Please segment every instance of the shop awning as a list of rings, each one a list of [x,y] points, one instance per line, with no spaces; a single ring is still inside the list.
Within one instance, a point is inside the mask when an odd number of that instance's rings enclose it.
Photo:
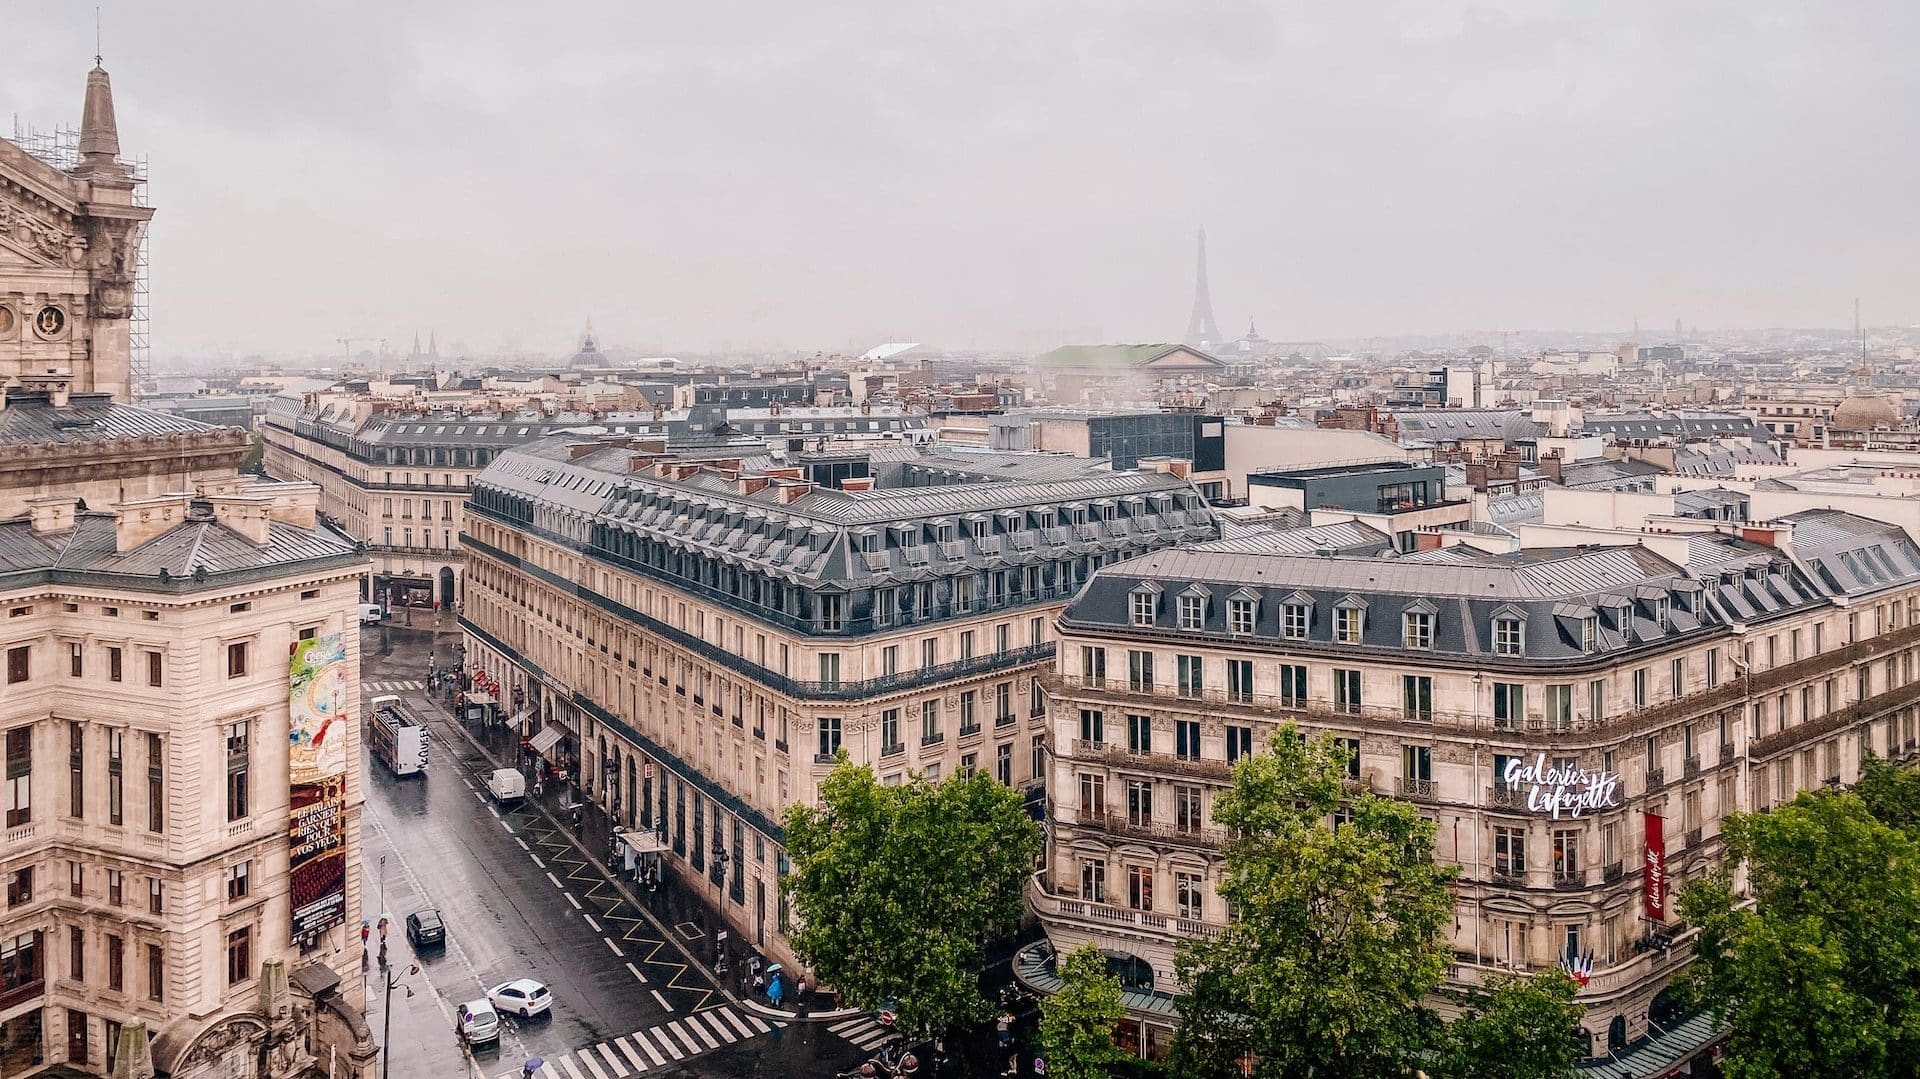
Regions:
[[[631,849],[636,856],[664,852],[668,845],[655,831],[654,830],[623,831],[616,833],[616,839],[623,845]]]
[[[534,751],[545,756],[561,739],[565,733],[562,729],[555,726],[546,726],[534,735],[530,744]]]
[[[513,715],[508,722],[513,729],[517,731],[524,731],[529,721],[529,714],[525,709]]]
[[[491,705],[497,703],[497,699],[492,694],[484,692],[469,692],[465,699],[467,705]]]

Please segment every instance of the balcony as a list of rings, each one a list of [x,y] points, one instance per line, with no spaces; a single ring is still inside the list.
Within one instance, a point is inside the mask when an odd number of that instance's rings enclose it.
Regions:
[[[1107,743],[1075,739],[1072,744],[1072,756],[1078,761],[1103,761],[1112,765],[1157,773],[1223,780],[1230,778],[1233,767],[1226,762],[1161,753],[1135,753]]]
[[[1138,911],[1052,893],[1046,889],[1041,873],[1031,877],[1027,895],[1031,906],[1042,921],[1072,921],[1096,928],[1121,928],[1168,935],[1172,937],[1218,936],[1226,927],[1222,924],[1145,911]]]
[[[1527,882],[1525,872],[1496,868],[1490,870],[1490,878],[1494,884],[1512,887],[1525,887]]]
[[[1690,850],[1697,847],[1701,844],[1703,835],[1702,829],[1697,827],[1686,831],[1684,838],[1684,842],[1685,848]]]
[[[1110,812],[1103,815],[1082,815],[1081,822],[1116,835],[1178,845],[1217,848],[1225,845],[1231,839],[1228,830],[1219,827],[1198,825],[1183,827],[1179,825],[1155,822],[1148,818],[1133,820],[1123,813]]]
[[[1437,797],[1437,785],[1432,779],[1413,779],[1405,777],[1396,777],[1396,792],[1402,797],[1413,800],[1432,801]]]
[[[1658,789],[1665,784],[1664,770],[1660,769],[1648,769],[1645,774],[1645,790],[1650,792]]]
[[[1486,787],[1485,802],[1488,806],[1501,809],[1524,810],[1526,803],[1526,795],[1517,789],[1501,786]]]
[[[1610,884],[1621,880],[1624,876],[1624,863],[1620,861],[1615,861],[1604,868],[1602,872],[1602,884]]]
[[[1697,777],[1701,771],[1701,758],[1697,754],[1685,758],[1683,762],[1683,779],[1691,779]]]
[[[1559,889],[1577,889],[1586,887],[1585,873],[1577,869],[1572,871],[1556,870],[1552,876],[1552,887]]]

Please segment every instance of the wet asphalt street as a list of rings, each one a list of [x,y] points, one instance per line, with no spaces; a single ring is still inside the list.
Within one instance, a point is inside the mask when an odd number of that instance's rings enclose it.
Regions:
[[[435,639],[424,612],[415,612],[420,629],[386,627],[363,630],[362,696],[397,693],[430,727],[432,760],[425,776],[398,778],[369,758],[364,834],[364,909],[386,911],[393,987],[390,1018],[382,998],[378,931],[370,939],[366,977],[369,1019],[379,1043],[391,1018],[391,1077],[520,1079],[525,1060],[542,1057],[541,1079],[624,1079],[628,1076],[830,1076],[865,1059],[859,1043],[874,1043],[875,1026],[864,1016],[841,1021],[788,1023],[738,1000],[716,986],[691,958],[708,942],[667,926],[623,896],[564,831],[531,805],[496,807],[479,779],[495,766],[425,691],[427,654]],[[452,1032],[456,1004],[484,997],[485,987],[524,976],[543,981],[555,995],[551,1013],[528,1020],[507,1017],[500,1045],[468,1054]],[[403,931],[407,913],[437,907],[448,927],[447,945],[414,952]],[[440,664],[450,664],[454,636],[439,636]]]

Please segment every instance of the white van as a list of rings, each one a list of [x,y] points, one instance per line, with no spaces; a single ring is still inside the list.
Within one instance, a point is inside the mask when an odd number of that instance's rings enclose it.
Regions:
[[[381,606],[377,604],[361,604],[360,621],[363,624],[378,623],[384,618]]]

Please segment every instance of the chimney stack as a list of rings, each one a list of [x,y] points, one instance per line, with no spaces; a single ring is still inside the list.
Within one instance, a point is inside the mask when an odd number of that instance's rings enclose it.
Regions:
[[[71,495],[43,495],[24,500],[30,508],[32,532],[36,534],[49,534],[66,532],[73,528],[75,523],[79,498]]]
[[[192,498],[188,493],[174,493],[126,501],[115,506],[116,519],[116,553],[125,553],[170,530],[186,521]]]
[[[213,496],[210,500],[215,521],[230,530],[246,538],[257,546],[266,546],[270,541],[271,497],[247,494]]]

